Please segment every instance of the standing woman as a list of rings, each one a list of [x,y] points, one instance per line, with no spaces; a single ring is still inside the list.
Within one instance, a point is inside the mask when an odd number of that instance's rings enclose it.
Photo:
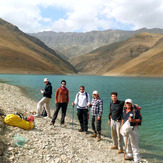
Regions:
[[[139,163],[140,161],[140,156],[138,146],[138,125],[140,125],[142,120],[142,117],[139,111],[136,109],[134,107],[131,99],[126,99],[125,102],[125,106],[123,114],[122,122],[121,127],[121,129],[123,125],[128,119],[130,123],[130,126],[132,126],[132,130],[131,130],[127,136],[126,136],[124,136],[124,141],[126,144],[126,140],[128,135],[127,149],[126,151],[127,155],[128,156],[124,159],[126,160],[130,160],[134,159],[134,161],[135,163]]]
[[[99,96],[99,95],[98,91],[94,90],[96,91],[93,91],[93,98],[91,103],[91,107],[92,123],[92,128],[94,132],[90,137],[94,137],[96,138],[97,136],[97,141],[100,141],[101,139],[101,120],[103,108],[103,101]]]

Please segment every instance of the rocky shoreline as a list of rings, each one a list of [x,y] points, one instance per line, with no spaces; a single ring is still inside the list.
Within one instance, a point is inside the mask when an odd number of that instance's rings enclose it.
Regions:
[[[45,163],[43,162],[52,163],[118,163],[123,162],[123,154],[117,154],[115,150],[110,150],[112,140],[102,135],[102,140],[98,143],[95,138],[90,138],[89,136],[91,132],[87,135],[83,133],[78,132],[79,124],[76,120],[74,123],[74,127],[72,130],[72,120],[68,117],[66,117],[66,127],[61,127],[58,119],[55,125],[56,126],[50,126],[50,119],[40,118],[35,118],[35,122],[36,126],[33,130],[24,130],[17,127],[9,126],[0,121],[0,146],[1,144],[0,153],[0,163],[34,163]],[[32,115],[28,112],[36,110],[37,102],[30,99],[25,96],[22,92],[20,88],[10,85],[4,83],[0,83],[0,108],[6,115],[14,113],[20,111],[26,116]],[[19,136],[25,139],[25,143],[23,147],[17,146],[14,137]],[[124,161],[127,163],[132,163],[132,161]],[[147,162],[149,161],[143,160],[141,162]]]

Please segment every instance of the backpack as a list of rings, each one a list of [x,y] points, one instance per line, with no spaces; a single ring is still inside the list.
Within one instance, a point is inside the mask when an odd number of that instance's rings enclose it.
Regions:
[[[4,122],[9,125],[14,126],[27,130],[35,128],[34,127],[34,123],[33,125],[34,121],[34,117],[32,116],[31,116],[27,118],[29,120],[24,120],[27,119],[23,117],[25,116],[21,113],[17,113],[13,114],[9,114],[5,117]]]
[[[140,117],[142,118],[141,113],[140,114],[141,107],[136,104],[134,104],[133,111],[133,119],[135,119],[136,113],[137,110],[138,112]],[[139,125],[141,125],[141,121],[140,123],[136,123]]]
[[[85,92],[86,97],[86,101],[88,104],[88,94],[89,93]],[[77,95],[77,104],[79,100],[80,91]]]
[[[44,107],[43,111],[41,115],[41,116],[46,117],[47,115],[47,113],[45,107]]]

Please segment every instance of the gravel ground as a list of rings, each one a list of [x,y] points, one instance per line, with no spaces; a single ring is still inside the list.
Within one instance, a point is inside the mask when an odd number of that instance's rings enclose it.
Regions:
[[[74,123],[74,128],[72,129],[71,119],[68,117],[66,117],[66,127],[61,127],[59,122],[60,114],[54,126],[49,126],[51,119],[39,118],[35,118],[35,128],[31,130],[24,130],[17,127],[10,126],[3,124],[1,118],[0,125],[0,146],[0,163],[6,163],[10,162],[17,163],[72,163],[122,163],[123,161],[124,154],[117,154],[115,150],[110,150],[111,144],[112,141],[108,138],[103,136],[101,141],[97,142],[95,138],[91,138],[88,136],[92,133],[90,132],[87,134],[78,132],[79,124],[76,120]],[[0,82],[0,109],[6,113],[4,114],[11,114],[20,111],[27,116],[32,115],[28,112],[36,110],[37,102],[30,99],[25,96],[22,92],[20,88],[6,84]],[[23,147],[17,146],[14,138],[16,135],[25,138],[25,143]],[[124,161],[127,163],[132,163],[132,161]],[[147,162],[146,160],[142,160],[142,162]]]

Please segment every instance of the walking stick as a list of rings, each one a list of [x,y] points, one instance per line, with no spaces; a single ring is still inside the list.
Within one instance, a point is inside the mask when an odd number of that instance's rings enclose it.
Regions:
[[[128,135],[126,138],[125,148],[124,153],[124,163],[125,163],[125,157],[127,145],[128,139]]]
[[[74,115],[74,106],[73,104],[73,109],[72,122],[72,128],[73,130],[73,126],[74,124],[73,125]]]

